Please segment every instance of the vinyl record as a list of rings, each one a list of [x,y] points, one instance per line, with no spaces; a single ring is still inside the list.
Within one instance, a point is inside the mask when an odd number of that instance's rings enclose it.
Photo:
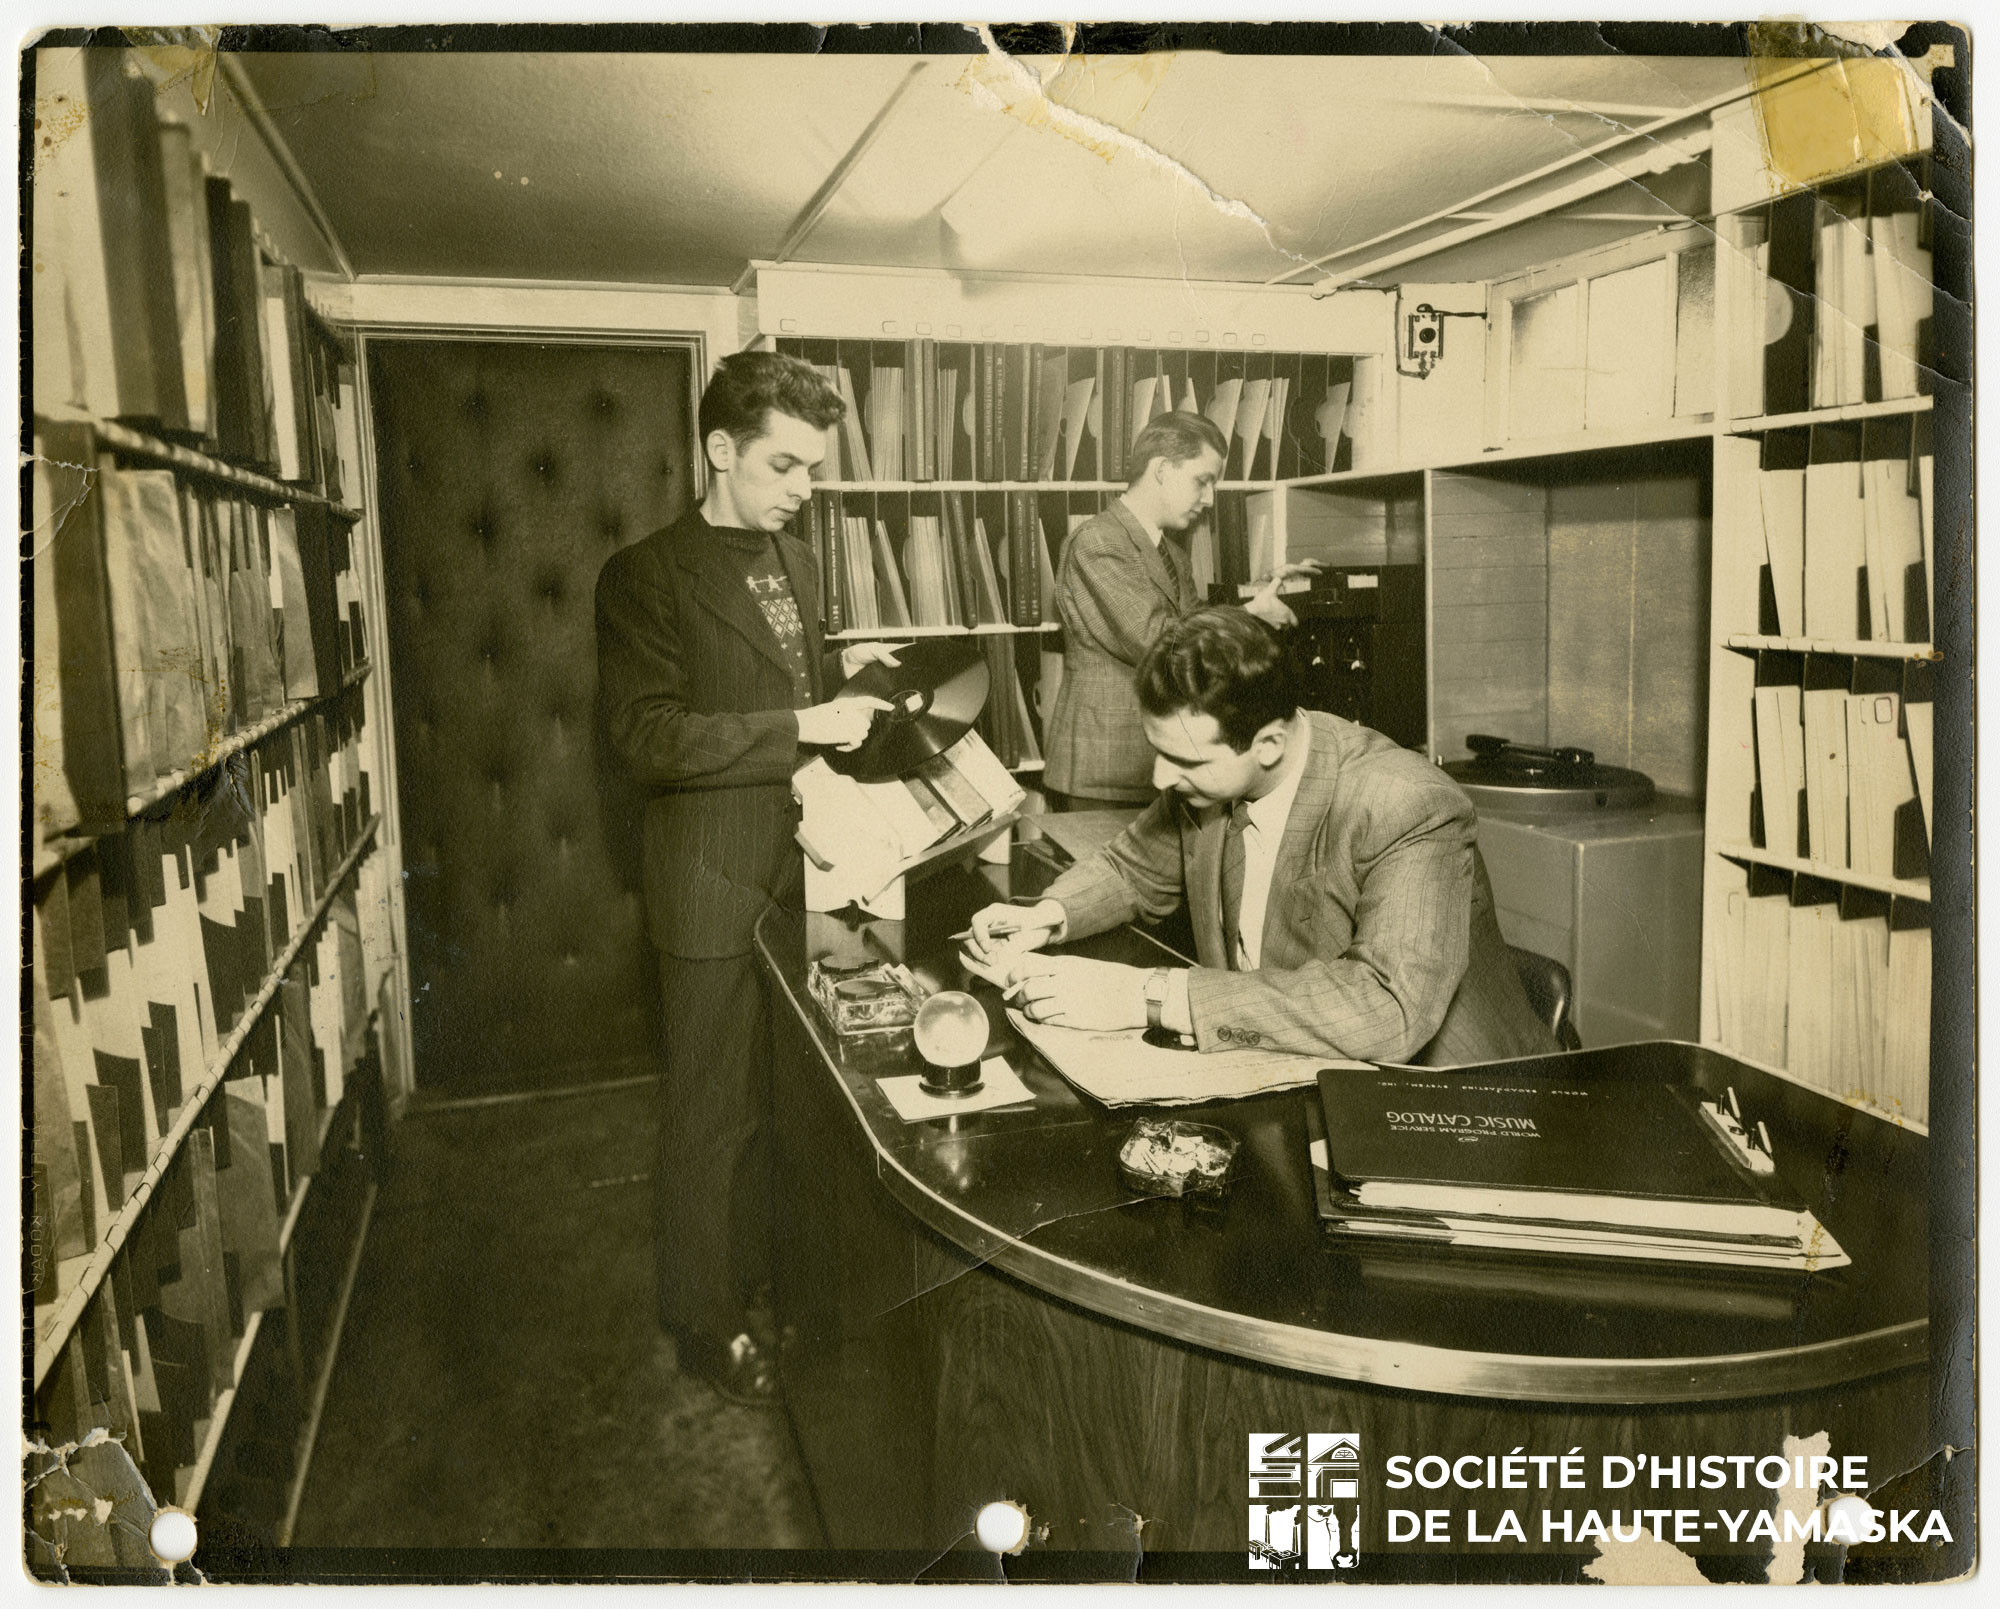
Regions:
[[[870,695],[885,699],[892,707],[875,715],[868,737],[855,751],[827,750],[826,761],[836,770],[866,782],[902,777],[958,740],[971,727],[985,704],[990,677],[983,654],[970,638],[925,638],[901,648],[898,665],[868,664],[842,686],[839,696]]]

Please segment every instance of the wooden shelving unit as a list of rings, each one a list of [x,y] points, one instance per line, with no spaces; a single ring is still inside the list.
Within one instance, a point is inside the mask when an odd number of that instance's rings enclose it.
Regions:
[[[321,708],[367,679],[372,667],[365,662],[351,669],[333,691],[296,701],[250,725],[220,739],[204,757],[159,779],[146,792],[129,796],[126,807],[128,816],[135,816],[167,800],[211,770],[307,714]],[[62,835],[46,839],[34,851],[33,876],[38,878],[95,840],[89,836]]]
[[[1715,852],[1736,861],[1766,866],[1779,870],[1927,903],[1932,896],[1929,879],[1885,877],[1857,870],[1842,864],[1784,855],[1746,843],[1725,842],[1715,845]]]
[[[1850,422],[1932,412],[1933,398],[1927,394],[1903,398],[1810,409],[1780,415],[1732,419],[1727,426],[1728,434],[1760,434],[1771,430],[1807,427],[1821,424]]]
[[[371,819],[332,877],[312,912],[277,957],[263,983],[193,1089],[187,1092],[178,1117],[164,1135],[138,1182],[127,1195],[124,1204],[100,1232],[97,1249],[85,1259],[57,1268],[62,1295],[47,1319],[37,1323],[33,1382],[40,1388],[83,1311],[103,1279],[171,1162],[235,1059],[262,1020],[286,976],[309,940],[317,935],[327,911],[375,842],[380,818]],[[296,1218],[296,1197],[288,1217]]]
[[[1914,150],[1803,190],[1775,191],[1758,172],[1718,173],[1717,380],[1723,391],[1716,430],[1704,917],[1703,1039],[1921,1128],[1928,1115],[1930,995],[1929,724],[1914,721],[1911,699],[1926,704],[1938,652],[1929,454],[1933,396],[1914,394],[1765,410],[1762,386],[1785,385],[1790,396],[1854,395],[1887,383],[1889,364],[1839,321],[1835,292],[1819,282],[1850,249],[1872,285],[1911,271],[1889,249],[1893,229],[1914,218],[1897,242],[1920,239],[1927,187],[1910,169],[1927,159]],[[1787,330],[1803,371],[1773,367],[1759,298],[1789,296],[1808,333]],[[1884,613],[1893,636],[1906,608],[1912,640],[1883,640]],[[1908,537],[1922,525],[1921,590]],[[1844,577],[1853,563],[1865,581],[1863,606]],[[1810,299],[1795,287],[1802,271],[1813,275]],[[1891,875],[1888,811],[1896,810]]]
[[[868,340],[821,336],[789,318],[764,334],[778,349],[817,364],[830,379],[843,372],[872,463],[882,462],[871,393],[882,370],[892,371],[903,429],[888,431],[904,461],[946,471],[934,478],[888,477],[856,479],[834,474],[814,482],[816,505],[805,528],[824,549],[822,565],[851,538],[843,529],[838,546],[819,535],[831,516],[885,523],[889,562],[911,568],[903,531],[942,511],[938,499],[974,499],[955,505],[970,536],[974,520],[984,516],[996,566],[1008,553],[1022,498],[1035,500],[1025,511],[1049,562],[1039,592],[1060,566],[1064,521],[1097,513],[1129,483],[1116,475],[1136,426],[1128,415],[1143,395],[1151,412],[1168,411],[1157,397],[1183,398],[1197,384],[1217,396],[1222,385],[1242,388],[1232,425],[1256,418],[1233,438],[1228,466],[1244,472],[1218,482],[1217,499],[1229,501],[1235,543],[1250,547],[1248,499],[1263,498],[1260,530],[1266,552],[1274,541],[1269,497],[1301,479],[1296,464],[1309,457],[1308,481],[1342,478],[1325,467],[1346,449],[1316,436],[1317,408],[1353,391],[1352,361],[1343,354],[1274,352],[1258,341],[1243,349],[1005,342]],[[842,626],[827,632],[830,641],[952,636],[1061,638],[1053,597],[1039,598],[1040,620],[1029,624]],[[995,674],[1017,682],[1032,744],[1024,743],[1009,768],[1023,775],[1041,771],[1039,722],[1054,706],[1037,664],[1022,656]],[[1047,449],[1069,473],[1062,478],[968,478],[965,472],[990,461],[1014,466],[1023,441],[1030,464]],[[1065,387],[1094,367],[1097,387],[1089,417],[1063,409],[1061,448],[1053,431],[1042,435],[1049,402],[1063,403]],[[932,377],[955,373],[965,382],[962,415],[955,406],[951,430],[938,431]],[[1203,557],[1195,558],[1196,579],[1228,583],[1221,507]],[[1008,392],[1001,370],[1003,352],[1020,361],[1023,389]],[[1010,719],[988,735],[1004,758],[1015,753]],[[829,463],[849,466],[858,460],[843,438],[829,449]],[[994,390],[974,402],[973,392],[984,372],[994,381]],[[846,576],[823,577],[825,590],[849,591]],[[1044,362],[1056,388],[1035,397]],[[968,563],[964,555],[943,558],[950,592],[950,570]],[[951,519],[942,521],[944,545],[955,545]],[[977,419],[985,445],[975,445],[969,420]],[[875,320],[884,331],[903,328],[900,320]],[[874,563],[880,569],[883,543],[877,538]],[[1295,465],[1290,476],[1275,473],[1285,462]],[[1071,443],[1067,432],[1088,430]],[[1269,421],[1279,407],[1276,435]],[[967,612],[954,601],[946,612]],[[1087,473],[1108,466],[1110,476]],[[982,369],[989,354],[996,368]]]
[[[185,474],[247,490],[279,503],[320,505],[346,521],[362,520],[362,510],[341,505],[308,485],[280,481],[138,429],[119,421],[96,419],[83,414],[52,411],[39,416],[47,421],[88,424],[104,448],[172,468]]]
[[[1823,639],[1747,633],[1732,633],[1723,638],[1724,646],[1741,651],[1771,651],[1899,660],[1934,661],[1941,657],[1930,643],[1894,642],[1860,639]]]
[[[305,302],[302,277],[172,112],[148,53],[106,49],[38,55],[37,85],[118,134],[53,151],[35,173],[37,312],[33,375],[33,429],[65,449],[31,461],[37,498],[52,493],[31,562],[37,587],[36,734],[63,737],[38,771],[32,870],[36,1287],[30,1431],[60,1445],[105,1432],[125,1442],[159,1502],[228,1513],[240,1470],[229,1449],[247,1438],[285,1448],[295,1499],[312,1429],[271,1404],[322,1396],[338,1338],[339,1302],[358,1265],[383,1110],[376,988],[394,968],[378,849],[394,832],[374,671],[381,655],[380,600],[361,551],[367,434],[351,342]],[[296,1363],[302,1375],[291,1395],[242,1388]],[[157,661],[176,670],[170,686],[143,679]],[[116,233],[97,197],[116,186]]]

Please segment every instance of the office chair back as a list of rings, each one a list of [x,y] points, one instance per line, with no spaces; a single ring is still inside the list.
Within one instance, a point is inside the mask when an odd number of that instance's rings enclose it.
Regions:
[[[1573,987],[1571,976],[1563,963],[1535,952],[1514,946],[1509,946],[1531,1006],[1539,1017],[1548,1024],[1562,1050],[1581,1049],[1581,1041],[1572,1019]]]

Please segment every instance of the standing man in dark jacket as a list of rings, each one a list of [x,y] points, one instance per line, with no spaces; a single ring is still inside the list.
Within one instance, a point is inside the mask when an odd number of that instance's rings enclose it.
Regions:
[[[771,353],[742,353],[723,359],[700,402],[698,428],[710,475],[705,500],[670,526],[616,553],[601,570],[596,590],[600,716],[611,753],[631,780],[646,792],[643,874],[649,936],[660,953],[665,1029],[655,1200],[659,1309],[683,1362],[733,1400],[758,1407],[778,1400],[775,1357],[757,1297],[769,1279],[770,1006],[752,946],[754,924],[769,906],[802,902],[802,868],[790,780],[804,746],[854,748],[865,736],[880,699],[826,697],[828,683],[894,651],[875,643],[828,655],[820,638],[818,581],[812,554],[785,527],[810,494],[810,475],[844,409],[835,391],[806,364]]]

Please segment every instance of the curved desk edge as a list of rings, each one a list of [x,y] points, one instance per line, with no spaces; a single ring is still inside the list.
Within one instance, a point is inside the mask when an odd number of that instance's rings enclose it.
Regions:
[[[1667,1358],[1595,1358],[1477,1352],[1385,1340],[1287,1324],[1211,1307],[1100,1273],[997,1230],[924,1185],[878,1142],[850,1088],[835,1077],[861,1136],[874,1152],[876,1175],[899,1204],[958,1248],[1065,1302],[1175,1340],[1282,1369],[1398,1390],[1489,1399],[1605,1405],[1666,1405],[1722,1401],[1818,1389],[1922,1364],[1928,1360],[1928,1320],[1916,1319],[1832,1341],[1748,1353]],[[761,928],[757,942],[764,963],[828,1067],[840,1060],[810,1003],[799,996],[765,947]]]

